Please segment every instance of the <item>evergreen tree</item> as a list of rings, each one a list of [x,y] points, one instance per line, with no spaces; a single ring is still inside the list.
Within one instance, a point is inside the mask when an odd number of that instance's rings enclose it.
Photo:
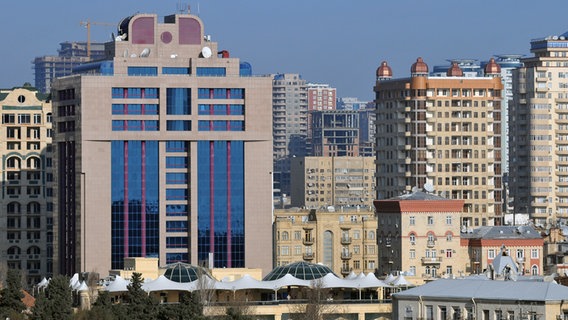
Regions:
[[[66,276],[58,275],[51,279],[46,289],[44,294],[40,294],[36,300],[36,304],[32,310],[33,315],[31,319],[54,320],[71,320],[73,315],[72,302],[72,294],[71,289],[69,286],[69,280]]]
[[[98,296],[91,309],[87,313],[86,319],[93,320],[111,320],[115,319],[115,315],[113,313],[113,305],[111,301],[109,291],[100,291]]]
[[[132,273],[131,283],[127,287],[128,291],[126,294],[127,312],[129,319],[152,320],[158,316],[158,301],[152,298],[142,289],[143,279],[140,273]]]
[[[9,269],[7,273],[6,283],[5,283],[4,287],[0,292],[0,317],[3,319],[7,318],[14,319],[23,319],[22,311],[26,309],[25,304],[21,301],[24,296],[22,291],[21,276],[20,271],[15,269]]]

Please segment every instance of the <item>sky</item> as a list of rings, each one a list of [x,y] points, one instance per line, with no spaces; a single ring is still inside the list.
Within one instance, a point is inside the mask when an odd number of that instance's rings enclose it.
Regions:
[[[336,88],[338,97],[356,97],[362,100],[372,100],[376,68],[385,60],[392,67],[395,78],[409,76],[410,65],[420,56],[430,66],[448,64],[447,59],[477,59],[483,62],[495,54],[523,54],[530,57],[530,40],[568,31],[568,0],[531,1],[527,0],[349,0],[291,0],[285,1],[263,0],[88,0],[61,0],[39,1],[3,0],[0,15],[0,35],[3,44],[0,53],[0,88],[11,88],[27,82],[34,83],[32,62],[36,56],[57,55],[59,43],[69,41],[86,41],[87,32],[81,21],[101,22],[117,25],[122,18],[138,13],[153,13],[161,17],[178,12],[189,5],[192,14],[199,15],[204,24],[204,30],[221,49],[228,50],[235,57],[252,65],[254,74],[297,73],[308,82],[328,84]],[[110,40],[112,31],[116,34],[116,27],[91,24],[91,42],[105,42]]]

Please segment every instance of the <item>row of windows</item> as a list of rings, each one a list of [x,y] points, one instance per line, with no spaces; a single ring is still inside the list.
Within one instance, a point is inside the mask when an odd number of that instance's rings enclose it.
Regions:
[[[158,67],[142,66],[132,66],[128,68],[127,72],[129,76],[158,76]],[[226,68],[220,67],[196,67],[196,75],[205,77],[214,76],[222,77],[226,76]],[[186,67],[162,67],[162,74],[175,75],[181,75],[179,74],[187,75],[191,74],[191,69]]]
[[[157,104],[112,104],[112,114],[115,115],[158,115],[158,109],[159,109]]]
[[[33,119],[33,124],[41,124],[42,122],[42,115],[40,114],[3,114],[2,117],[2,123],[5,124],[31,124]],[[51,114],[49,114],[49,120],[51,120]],[[16,121],[17,118],[17,123]]]
[[[244,131],[245,129],[244,121],[235,121],[213,120],[200,120],[198,123],[199,127],[198,128],[199,131]]]
[[[159,131],[159,124],[157,120],[112,120],[112,131]]]
[[[122,88],[112,87],[112,99],[155,99],[159,98],[159,88]],[[198,88],[198,98],[203,99],[244,99],[245,90],[241,88]],[[191,90],[187,88],[168,88],[168,90],[178,91],[181,90]]]

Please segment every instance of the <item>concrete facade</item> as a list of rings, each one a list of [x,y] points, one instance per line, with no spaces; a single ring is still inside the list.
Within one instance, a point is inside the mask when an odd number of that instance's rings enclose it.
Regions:
[[[211,267],[249,267],[271,270],[272,262],[267,252],[271,251],[271,154],[272,146],[271,77],[252,76],[250,65],[233,58],[205,35],[202,21],[197,16],[186,14],[167,16],[162,24],[156,15],[140,14],[122,20],[116,41],[106,44],[107,60],[83,67],[80,74],[59,79],[53,84],[54,108],[65,111],[57,115],[54,147],[56,154],[55,244],[54,259],[59,273],[70,274],[82,271],[105,273],[109,270],[122,268],[123,258],[140,256],[158,258],[160,266],[179,261]]]
[[[448,75],[435,77],[428,75],[428,67],[420,57],[412,66],[410,78],[392,79],[392,72],[385,61],[377,71],[377,81],[374,90],[376,94],[377,122],[376,146],[377,154],[377,199],[387,199],[429,184],[437,195],[450,199],[464,199],[462,225],[475,226],[501,224],[502,216],[501,128],[501,91],[503,87],[498,71],[482,77],[465,77],[457,64],[448,71]]]
[[[292,207],[304,207],[310,209],[326,208],[333,205],[339,210],[343,207],[353,207],[372,208],[373,198],[375,187],[374,175],[375,171],[374,158],[370,157],[309,157],[299,158],[292,158],[291,167],[291,180],[292,184],[291,203]]]
[[[376,266],[377,251],[376,234],[377,222],[372,211],[364,210],[347,210],[341,211],[329,210],[275,210],[274,231],[274,267],[282,266],[297,261],[305,261],[313,263],[322,263],[331,269],[338,275],[347,276],[350,272],[359,273],[375,272]]]

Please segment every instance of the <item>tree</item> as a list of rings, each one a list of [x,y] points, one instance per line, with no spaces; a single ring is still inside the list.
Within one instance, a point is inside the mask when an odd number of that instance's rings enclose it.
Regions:
[[[69,286],[69,279],[65,276],[61,275],[57,275],[52,278],[44,292],[41,292],[36,299],[36,302],[32,311],[32,319],[53,320],[71,320],[73,315],[72,302],[73,301],[71,288]]]
[[[310,320],[322,320],[325,313],[333,313],[335,308],[333,304],[325,303],[331,292],[329,288],[325,288],[322,279],[312,280],[311,288],[303,288],[302,294],[306,301],[305,307],[300,307],[297,311],[295,315],[300,316],[293,319]]]
[[[160,310],[158,318],[160,320],[202,320],[206,319],[203,314],[203,309],[199,301],[199,296],[195,293],[182,293],[180,296],[180,300],[178,304],[168,304],[160,305]]]
[[[4,287],[0,292],[0,315],[3,319],[7,318],[14,319],[23,319],[22,311],[26,310],[26,305],[21,301],[24,296],[22,291],[21,276],[20,271],[15,269],[8,269],[7,276]]]
[[[85,319],[100,320],[112,320],[116,318],[113,312],[113,305],[111,301],[109,291],[101,291],[98,295],[91,309],[86,314]]]
[[[131,282],[127,287],[128,291],[126,294],[125,298],[127,305],[126,309],[129,319],[138,319],[142,320],[146,319],[151,320],[156,318],[158,314],[158,301],[149,296],[142,288],[143,280],[141,273],[134,272],[132,275]]]

